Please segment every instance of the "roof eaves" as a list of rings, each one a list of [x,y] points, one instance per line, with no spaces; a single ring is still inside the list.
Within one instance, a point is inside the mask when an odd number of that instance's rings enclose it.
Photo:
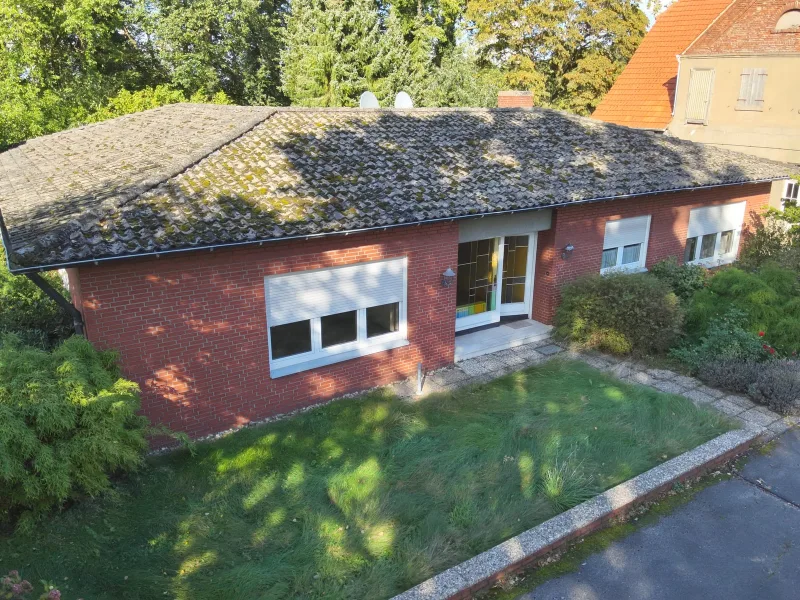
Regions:
[[[121,260],[165,256],[190,252],[211,251],[219,249],[255,246],[262,246],[267,243],[301,240],[347,235],[421,225],[498,215],[528,212],[609,201],[644,197],[662,194],[754,184],[765,183],[786,179],[788,175],[767,178],[648,191],[612,196],[588,198],[581,200],[541,205],[517,209],[444,217],[339,231],[266,238],[235,242],[202,245],[158,251],[135,253],[26,267],[14,267],[7,261],[8,270],[16,275],[69,268],[84,265],[95,265]],[[0,213],[0,227],[5,230],[2,220],[2,213]]]

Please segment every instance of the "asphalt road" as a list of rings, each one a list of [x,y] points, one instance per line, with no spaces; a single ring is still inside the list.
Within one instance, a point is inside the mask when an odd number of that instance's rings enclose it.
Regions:
[[[658,599],[749,600],[800,600],[800,430],[790,430],[779,439],[774,450],[767,454],[753,454],[740,476],[703,489],[693,500],[658,521],[610,545],[607,549],[586,559],[578,571],[547,582],[530,592],[520,596],[518,600],[654,600]]]

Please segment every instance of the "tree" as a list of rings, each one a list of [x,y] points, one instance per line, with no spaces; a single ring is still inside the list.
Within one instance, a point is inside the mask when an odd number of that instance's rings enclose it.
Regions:
[[[160,63],[172,86],[191,96],[195,94],[212,95],[220,91],[235,102],[241,104],[280,104],[285,100],[280,88],[279,61],[282,34],[280,2],[271,0],[137,0],[132,19],[139,26],[144,44],[150,54]]]
[[[129,35],[126,21],[128,6],[120,0],[0,0],[0,30],[2,34],[0,49],[0,147],[5,147],[30,137],[62,129],[80,120],[104,102],[107,96],[123,86],[137,87],[153,77],[154,65],[141,50],[136,39]]]
[[[170,104],[185,102],[223,104],[231,104],[225,93],[221,91],[212,96],[204,96],[198,93],[188,98],[183,92],[166,85],[161,85],[153,87],[149,87],[133,92],[123,89],[115,96],[108,99],[106,105],[87,117],[86,121],[97,122]]]
[[[491,68],[480,68],[469,47],[461,45],[449,51],[443,58],[439,67],[435,68],[429,75],[422,102],[425,106],[492,107],[497,106],[497,93],[503,86],[503,75],[499,70]]]
[[[281,56],[283,89],[293,104],[304,106],[356,106],[361,93],[369,87],[368,83],[381,43],[381,26],[376,3],[372,0],[293,0],[287,21],[285,36],[285,48]]]
[[[467,19],[474,25],[473,32],[484,63],[500,67],[504,71],[508,87],[532,90],[537,103],[586,113],[608,89],[618,71],[627,63],[646,31],[647,19],[634,0],[470,0],[467,6]]]

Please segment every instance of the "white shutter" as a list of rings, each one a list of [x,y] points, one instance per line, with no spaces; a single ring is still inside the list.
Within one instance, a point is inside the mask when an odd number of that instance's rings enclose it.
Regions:
[[[645,243],[648,234],[649,216],[644,216],[611,221],[607,221],[605,227],[604,249],[619,247],[641,243]]]
[[[741,229],[745,215],[746,201],[733,204],[710,206],[694,209],[690,213],[688,232],[687,238],[695,237],[724,231]]]
[[[737,109],[744,110],[759,110],[763,109],[765,82],[766,84],[767,70],[765,69],[746,68],[742,70],[740,89],[737,105]]]
[[[279,275],[265,278],[265,289],[268,326],[273,326],[353,310],[403,301],[406,282],[406,258],[401,258],[326,269]]]
[[[690,123],[701,123],[705,124],[707,121],[714,76],[714,69],[692,69],[690,76],[689,87],[686,111],[686,121]]]

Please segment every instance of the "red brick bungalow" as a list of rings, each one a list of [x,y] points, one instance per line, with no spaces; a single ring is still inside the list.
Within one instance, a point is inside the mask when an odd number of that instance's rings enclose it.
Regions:
[[[671,255],[712,266],[735,259],[741,235],[767,205],[771,181],[789,175],[787,165],[548,110],[322,110],[174,105],[36,139],[0,154],[0,202],[5,246],[11,270],[19,275],[64,268],[88,338],[102,348],[118,349],[125,374],[142,385],[144,412],[155,421],[198,436],[416,374],[419,362],[429,372],[459,358],[456,333],[497,325],[519,318],[536,320],[501,326],[540,334],[553,317],[561,285],[584,273],[643,269]]]

